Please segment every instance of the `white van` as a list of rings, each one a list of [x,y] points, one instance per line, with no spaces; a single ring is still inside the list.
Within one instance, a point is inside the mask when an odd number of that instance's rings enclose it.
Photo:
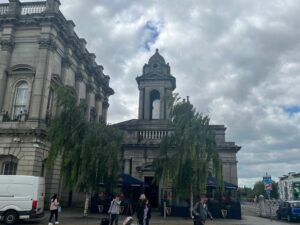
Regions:
[[[6,224],[16,224],[19,219],[28,219],[42,217],[44,214],[45,183],[44,178],[32,176],[12,175],[0,175],[0,221],[2,221]]]

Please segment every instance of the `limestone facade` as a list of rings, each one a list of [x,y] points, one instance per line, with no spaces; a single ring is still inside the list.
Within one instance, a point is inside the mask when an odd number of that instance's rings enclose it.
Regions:
[[[154,177],[154,171],[152,167],[153,159],[157,157],[159,153],[159,146],[161,139],[169,133],[173,131],[173,126],[169,117],[170,107],[167,102],[176,87],[176,79],[171,74],[170,67],[156,49],[156,53],[150,58],[148,63],[144,65],[142,75],[136,78],[139,90],[139,118],[114,124],[119,128],[125,131],[125,135],[122,148],[123,172],[143,181]],[[232,142],[225,142],[225,133],[226,129],[224,125],[211,125],[210,128],[215,134],[218,151],[223,164],[223,174],[224,180],[233,184],[237,185],[238,181],[237,172],[237,162],[236,155],[241,147]],[[152,203],[159,204],[155,198],[159,198],[160,193],[157,189],[158,194],[154,195],[154,199],[152,199]]]
[[[46,198],[53,193],[58,193],[61,187],[60,168],[61,159],[57,159],[54,168],[48,172],[45,166],[50,145],[46,139],[47,122],[50,117],[56,114],[58,110],[55,105],[55,93],[49,88],[52,84],[72,86],[76,91],[79,100],[85,99],[88,105],[86,118],[90,121],[106,120],[107,110],[109,106],[108,97],[114,93],[109,86],[110,77],[103,73],[103,67],[95,62],[96,56],[86,49],[86,41],[78,37],[74,30],[75,25],[72,20],[67,20],[59,10],[60,0],[50,0],[39,2],[26,2],[22,3],[17,0],[9,0],[8,4],[0,4],[0,174],[30,175],[46,177]]]

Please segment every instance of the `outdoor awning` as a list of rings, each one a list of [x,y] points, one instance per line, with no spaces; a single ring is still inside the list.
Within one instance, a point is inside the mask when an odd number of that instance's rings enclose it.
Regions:
[[[217,183],[214,177],[208,176],[207,179],[207,187],[216,187],[216,183]],[[228,182],[224,181],[224,188],[227,189],[237,190],[238,188],[237,186]]]
[[[118,181],[118,186],[146,186],[146,184],[144,182],[137,179],[127,174],[121,174],[120,176],[119,174]]]

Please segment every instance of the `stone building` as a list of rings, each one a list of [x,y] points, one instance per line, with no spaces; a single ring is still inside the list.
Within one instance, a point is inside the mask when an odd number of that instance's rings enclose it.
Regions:
[[[70,20],[66,20],[59,8],[60,4],[59,0],[50,0],[39,2],[27,2],[22,3],[17,0],[9,0],[8,4],[0,4],[0,113],[0,174],[30,175],[46,177],[46,195],[60,191],[61,186],[60,171],[60,160],[57,160],[53,170],[46,171],[45,164],[48,154],[50,144],[46,140],[47,119],[57,112],[55,105],[55,93],[49,88],[52,84],[72,86],[76,91],[79,101],[84,98],[88,105],[86,119],[92,121],[106,120],[107,110],[109,106],[108,97],[113,94],[113,90],[109,87],[109,77],[103,73],[103,67],[95,62],[96,55],[86,50],[86,41],[78,37],[74,30],[75,24]]]
[[[147,183],[149,187],[145,189],[145,194],[151,198],[151,204],[155,207],[159,205],[159,200],[160,194],[159,187],[152,183],[154,176],[154,171],[152,167],[153,159],[157,157],[159,153],[159,146],[161,139],[174,129],[169,117],[170,107],[167,101],[171,96],[176,86],[176,79],[171,74],[170,66],[159,53],[157,49],[155,53],[144,66],[142,75],[136,78],[139,90],[139,110],[138,119],[134,119],[116,124],[114,125],[125,131],[125,136],[122,148],[123,172]],[[224,125],[211,125],[210,127],[215,133],[217,146],[223,165],[223,174],[224,180],[233,184],[237,185],[237,165],[236,154],[242,148],[238,146],[233,142],[225,142],[225,133],[226,129]]]
[[[286,175],[279,177],[278,185],[278,189],[279,197],[280,199],[285,201],[290,200],[300,200],[300,173],[291,172]]]

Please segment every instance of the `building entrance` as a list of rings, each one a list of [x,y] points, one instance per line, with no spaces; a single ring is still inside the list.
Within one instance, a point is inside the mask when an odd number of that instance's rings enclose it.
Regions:
[[[154,177],[150,177],[150,176],[148,177],[144,177],[144,181],[147,186],[145,188],[145,194],[149,201],[151,208],[158,208],[159,189],[159,188],[154,181]]]

